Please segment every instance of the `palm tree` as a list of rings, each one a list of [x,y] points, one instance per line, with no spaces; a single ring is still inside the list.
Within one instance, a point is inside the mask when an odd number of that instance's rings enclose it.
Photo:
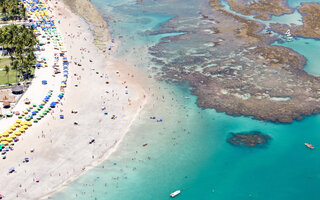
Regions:
[[[7,82],[9,85],[9,73],[10,69],[8,65],[7,64],[4,68],[4,69],[6,73],[7,78]]]

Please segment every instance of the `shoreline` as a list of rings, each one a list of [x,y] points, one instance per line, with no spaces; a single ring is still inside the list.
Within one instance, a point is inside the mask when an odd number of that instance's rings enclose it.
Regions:
[[[103,88],[109,87],[115,83],[112,92],[114,96],[118,96],[117,100],[106,99],[108,104],[120,101],[116,105],[112,105],[112,108],[107,105],[107,108],[114,112],[118,111],[121,116],[117,120],[121,120],[116,125],[109,122],[100,127],[96,127],[92,118],[92,125],[83,124],[91,129],[95,128],[99,131],[109,129],[107,134],[111,135],[103,138],[99,138],[99,134],[94,136],[98,138],[94,145],[88,146],[87,140],[91,134],[89,129],[77,130],[83,134],[90,134],[87,136],[76,136],[78,142],[72,144],[73,141],[64,140],[72,147],[82,141],[82,152],[73,150],[73,154],[68,157],[63,155],[56,159],[57,151],[64,152],[65,144],[59,147],[60,139],[53,143],[52,141],[60,137],[68,138],[67,134],[73,134],[72,130],[65,130],[73,128],[72,121],[73,116],[66,113],[63,122],[54,122],[50,123],[47,119],[43,119],[37,124],[30,128],[27,135],[23,135],[20,142],[17,142],[15,150],[9,153],[5,163],[0,162],[0,174],[3,174],[3,180],[8,179],[7,183],[9,187],[0,184],[0,188],[7,188],[4,190],[0,191],[7,199],[14,199],[13,195],[22,199],[45,199],[60,191],[88,170],[106,160],[117,148],[141,111],[147,103],[148,99],[144,89],[139,82],[143,82],[144,78],[140,79],[138,75],[126,66],[129,64],[111,58],[100,51],[93,43],[92,32],[88,29],[89,24],[76,14],[72,12],[60,1],[53,10],[56,21],[61,20],[61,24],[57,24],[57,28],[61,33],[67,46],[67,54],[71,63],[75,61],[75,55],[84,55],[76,52],[77,39],[69,39],[67,33],[72,29],[77,29],[75,21],[81,25],[80,32],[76,31],[82,35],[86,35],[85,40],[92,45],[86,46],[85,55],[89,54],[90,47],[90,53],[97,52],[97,59],[100,67],[94,66],[95,70],[99,71],[104,75],[98,76],[107,78],[111,81],[110,86],[103,85],[99,83],[97,77],[89,78],[97,74],[92,73],[89,67],[82,67],[82,72],[85,68],[86,72],[81,79],[87,79],[87,81],[96,81],[95,86]],[[71,77],[71,84],[69,79],[66,94],[63,100],[63,106],[58,108],[61,110],[67,110],[74,107],[77,92],[73,91],[79,89],[83,83],[79,83],[78,88],[73,89],[73,84],[78,82]],[[19,162],[22,157],[30,147],[34,145],[37,135],[39,141],[40,132],[45,133],[45,138],[51,137],[51,143],[52,148],[47,147],[50,143],[45,141],[38,143],[36,153],[29,155],[31,162],[26,165]],[[38,69],[35,78],[32,82],[34,86],[29,88],[23,96],[23,99],[37,92],[35,89],[39,90],[41,86],[35,86],[38,80],[44,78]],[[17,174],[4,175],[8,166],[17,166]],[[129,85],[130,94],[117,94],[124,85]],[[67,170],[67,175],[60,177],[60,173],[73,167],[75,167],[71,173]],[[77,73],[81,73],[81,69],[75,70],[72,66],[69,74]],[[40,185],[34,182],[31,177],[40,177]],[[83,91],[91,92],[96,95],[100,93],[83,87]],[[56,107],[56,113],[53,113],[52,119],[58,118],[59,113]],[[24,102],[20,101],[16,108],[25,107]],[[50,51],[46,50],[42,53],[50,58]],[[91,156],[92,153],[92,160],[88,161],[83,158],[86,156]],[[41,173],[36,169],[46,170],[46,175]],[[50,183],[51,174],[56,174],[59,173],[59,176],[53,177]],[[84,110],[89,110],[82,101],[80,105],[84,107]],[[1,120],[0,124],[5,122],[14,120],[12,118],[7,120]],[[90,98],[81,100],[86,102],[90,105]],[[109,51],[114,54],[118,46]],[[120,74],[112,74],[118,69],[120,69]],[[25,173],[23,177],[19,176],[23,171],[25,167]],[[134,74],[134,78],[129,79],[129,74]],[[102,117],[95,117],[96,113],[93,117],[97,119],[104,120]],[[83,66],[90,66],[82,60]],[[67,26],[68,23],[73,24],[74,27]],[[100,110],[100,106],[95,106],[96,110]],[[52,129],[55,130],[60,133],[52,133]],[[54,152],[49,157],[50,149]],[[115,126],[117,126],[116,133],[113,132]],[[89,120],[90,120],[86,115],[81,115]],[[33,163],[37,166],[32,168]],[[77,117],[81,113],[86,113],[80,111]],[[121,67],[114,67],[119,64]],[[128,73],[128,77],[125,77],[126,73]],[[66,134],[61,134],[63,130]],[[71,121],[70,125],[66,124]],[[79,158],[75,158],[78,154]],[[74,163],[78,163],[76,167]],[[99,103],[97,98],[96,103]],[[82,127],[82,122],[79,126]]]

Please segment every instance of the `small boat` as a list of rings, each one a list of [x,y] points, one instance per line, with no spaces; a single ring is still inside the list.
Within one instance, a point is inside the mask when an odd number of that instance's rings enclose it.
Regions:
[[[182,192],[179,190],[176,191],[170,194],[171,197],[174,197],[180,194]]]
[[[308,148],[313,149],[314,149],[314,146],[308,143],[304,143]]]

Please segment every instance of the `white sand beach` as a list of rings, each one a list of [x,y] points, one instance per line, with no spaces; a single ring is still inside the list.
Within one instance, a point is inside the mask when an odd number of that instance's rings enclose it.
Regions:
[[[52,11],[56,21],[61,20],[57,24],[57,30],[61,33],[69,63],[69,76],[64,96],[58,106],[37,123],[33,124],[19,139],[14,146],[14,150],[7,153],[7,158],[0,161],[0,194],[4,195],[6,199],[45,199],[51,194],[60,189],[90,168],[102,162],[114,151],[147,101],[147,97],[141,84],[142,80],[124,63],[115,62],[107,53],[114,54],[117,48],[113,48],[112,52],[103,53],[94,46],[94,39],[87,24],[78,16],[74,14],[60,1],[50,1],[51,7],[56,6]],[[49,90],[53,90],[53,95],[49,102],[57,99],[63,74],[53,77],[54,49],[52,44],[45,44],[45,51],[41,51],[40,58],[46,57],[49,67],[37,69],[31,85],[14,109],[22,111],[27,107],[22,99],[28,98],[33,103],[39,104]],[[9,128],[18,117],[14,117],[0,120],[0,131],[2,132]],[[14,173],[7,173],[12,166],[16,169]],[[95,137],[95,142],[89,145],[89,142],[91,137]],[[41,80],[47,80],[48,85],[42,85]],[[29,158],[31,162],[23,163],[25,157]],[[71,113],[72,109],[76,109],[79,113],[75,114]],[[60,119],[58,115],[64,115],[64,119]],[[35,149],[34,153],[29,152],[31,148]],[[77,66],[74,62],[81,63],[81,66]],[[112,115],[117,117],[111,120]],[[110,84],[105,84],[107,79]],[[79,125],[74,125],[75,120]],[[102,110],[104,104],[106,109]],[[36,179],[40,179],[37,184]]]

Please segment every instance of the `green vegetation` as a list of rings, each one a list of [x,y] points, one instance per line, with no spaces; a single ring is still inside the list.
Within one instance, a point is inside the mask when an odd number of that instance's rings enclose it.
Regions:
[[[18,71],[11,68],[10,67],[11,60],[10,57],[4,57],[0,58],[0,85],[3,85],[9,83],[14,83],[20,81],[20,79],[18,75]],[[8,74],[7,72],[8,70]]]
[[[3,20],[14,20],[21,19],[26,17],[26,10],[24,6],[20,1],[21,0],[0,0],[0,8],[1,16]]]
[[[23,25],[22,26],[14,25],[8,25],[0,28],[0,45],[4,47],[8,51],[10,63],[10,65],[4,61],[2,65],[0,61],[0,67],[2,70],[0,73],[0,85],[4,79],[7,79],[6,83],[9,83],[13,81],[17,82],[21,80],[25,80],[31,78],[34,71],[34,66],[36,62],[36,58],[34,54],[35,49],[34,47],[38,42],[34,33],[32,29],[28,28]]]

